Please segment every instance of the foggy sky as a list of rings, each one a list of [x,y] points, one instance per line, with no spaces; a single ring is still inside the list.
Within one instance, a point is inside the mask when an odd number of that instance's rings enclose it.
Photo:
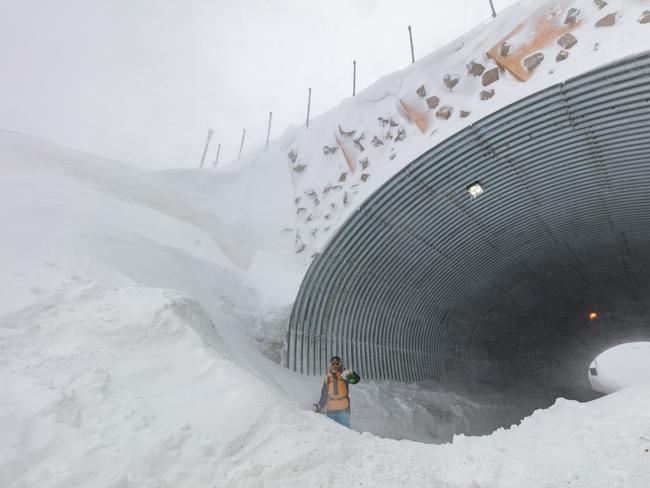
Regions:
[[[198,166],[208,127],[216,131],[206,164],[215,158],[218,141],[223,144],[220,165],[236,159],[243,127],[248,130],[244,153],[264,145],[269,111],[273,111],[272,139],[281,136],[288,124],[304,124],[308,87],[312,87],[312,116],[332,108],[352,92],[352,60],[357,59],[357,92],[382,77],[411,63],[407,26],[412,24],[416,59],[421,58],[491,17],[489,0],[338,0],[326,1],[296,0],[0,0],[0,128],[30,134],[107,158],[155,169]],[[497,12],[514,2],[510,0],[494,0]]]

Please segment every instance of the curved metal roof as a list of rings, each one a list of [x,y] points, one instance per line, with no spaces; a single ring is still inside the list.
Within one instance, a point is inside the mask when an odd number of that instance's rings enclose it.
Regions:
[[[601,351],[617,343],[650,338],[650,326],[647,320],[650,253],[650,52],[601,68],[539,92],[481,120],[423,154],[381,187],[344,223],[309,268],[294,305],[287,338],[286,366],[305,374],[322,374],[331,355],[339,354],[365,377],[413,381],[433,380],[451,385],[487,384],[495,388],[515,387],[525,382],[550,393],[576,397],[586,396],[588,363]],[[466,187],[478,181],[485,192],[472,201]],[[599,318],[591,323],[586,318],[590,309],[599,312]]]

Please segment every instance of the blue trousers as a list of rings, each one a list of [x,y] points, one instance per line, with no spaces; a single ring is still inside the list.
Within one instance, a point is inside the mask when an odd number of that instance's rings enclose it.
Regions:
[[[348,428],[351,428],[350,419],[350,412],[345,411],[341,411],[331,412],[327,411],[327,417],[331,419]]]

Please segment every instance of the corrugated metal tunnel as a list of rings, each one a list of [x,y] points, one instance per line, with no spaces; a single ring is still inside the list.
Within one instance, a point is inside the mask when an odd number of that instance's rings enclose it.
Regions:
[[[309,268],[296,299],[287,336],[286,366],[305,374],[323,374],[330,356],[338,353],[364,377],[414,381],[433,381],[460,388],[486,387],[500,392],[530,388],[555,396],[583,399],[593,397],[587,378],[588,364],[602,351],[621,342],[650,340],[649,302],[650,271],[650,54],[646,53],[596,70],[528,97],[483,119],[423,154],[376,191],[339,229]],[[485,192],[473,201],[466,188],[479,181]],[[586,316],[593,310],[600,316],[591,322]]]

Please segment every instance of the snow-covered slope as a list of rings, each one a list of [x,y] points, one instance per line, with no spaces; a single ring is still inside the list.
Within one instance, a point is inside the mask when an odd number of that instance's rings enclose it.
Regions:
[[[295,211],[297,218],[296,251],[308,258],[320,250],[342,222],[375,190],[414,159],[460,130],[515,101],[590,70],[634,54],[650,49],[650,5],[644,0],[529,0],[518,2],[450,44],[425,57],[403,70],[384,77],[354,97],[347,98],[337,107],[310,122],[309,127],[293,127],[274,145],[272,153],[250,156],[268,161],[280,158],[288,165],[292,180]],[[497,52],[508,51],[508,55],[487,54],[494,48]],[[432,30],[441,19],[432,19]],[[526,54],[518,60],[518,50]],[[522,75],[529,79],[520,82]]]
[[[218,243],[222,237],[235,244],[245,230],[231,228],[214,213],[188,203],[192,195],[157,176],[7,132],[0,134],[0,223],[3,230],[0,287],[0,373],[4,392],[0,404],[0,486],[127,486],[130,481],[141,487],[162,479],[197,485],[209,483],[202,470],[193,477],[183,461],[173,462],[180,449],[195,467],[213,452],[268,408],[282,401],[284,396],[250,369],[248,358],[257,363],[271,362],[258,355],[245,354],[255,334],[255,313],[260,309],[246,272],[225,255],[241,256],[236,245],[223,252]],[[240,405],[246,405],[247,417],[241,417]],[[261,253],[265,246],[259,242],[255,245]]]

